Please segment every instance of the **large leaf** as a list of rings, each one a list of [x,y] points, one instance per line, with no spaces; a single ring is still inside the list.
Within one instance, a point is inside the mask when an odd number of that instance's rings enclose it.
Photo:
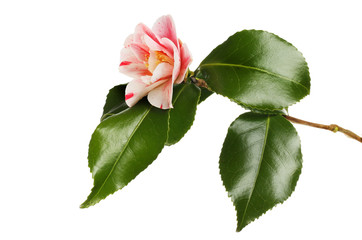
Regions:
[[[247,113],[239,116],[231,125],[224,143],[220,158],[220,172],[222,179],[227,191],[233,202],[237,212],[237,221],[238,219],[237,231],[239,231],[251,222],[276,205],[286,200],[294,190],[297,181],[301,172],[302,160],[300,140],[295,129],[290,122],[279,115],[270,116],[253,113]]]
[[[199,88],[193,84],[187,83],[182,83],[174,86],[173,93],[173,106],[174,108],[170,110],[169,127],[168,139],[167,140],[166,145],[171,145],[177,143],[186,133],[190,128],[194,120],[197,105],[199,100],[200,94],[200,88]]]
[[[123,111],[124,110],[128,108],[128,107],[125,101],[125,89],[127,84],[122,84],[116,86],[109,90],[109,92],[107,96],[105,106],[104,104],[103,112],[101,120],[102,121],[113,115]]]
[[[124,187],[150,164],[154,161],[164,146],[167,137],[168,125],[168,116],[169,112],[167,111],[152,107],[147,101],[140,101],[138,104],[101,122],[96,129],[92,136],[89,147],[89,152],[88,156],[89,164],[94,180],[94,186],[90,194],[85,202],[80,206],[84,208],[91,206],[118,190]]]
[[[202,62],[196,71],[196,77],[204,79],[212,91],[227,97],[241,105],[249,109],[270,110],[283,109],[297,102],[310,93],[310,78],[307,64],[301,53],[292,45],[274,34],[263,31],[251,30],[245,30],[236,33],[212,51]]]

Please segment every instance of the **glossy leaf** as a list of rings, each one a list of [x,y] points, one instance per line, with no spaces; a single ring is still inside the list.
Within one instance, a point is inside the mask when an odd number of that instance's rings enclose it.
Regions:
[[[214,93],[213,92],[208,90],[208,89],[201,87],[200,90],[201,88],[201,93],[199,101],[199,104],[204,101],[210,96]]]
[[[200,89],[193,84],[187,83],[183,83],[174,86],[173,93],[173,107],[175,108],[170,109],[169,128],[168,137],[166,145],[171,145],[177,143],[186,133],[190,128],[193,122],[195,117],[196,109],[199,99],[200,95]]]
[[[255,113],[267,115],[283,115],[287,114],[286,109],[280,110],[266,110],[252,109],[248,109]]]
[[[140,101],[138,104],[101,122],[96,129],[92,136],[89,147],[89,152],[88,156],[89,164],[94,180],[94,186],[90,194],[85,202],[80,206],[84,208],[91,206],[118,190],[124,187],[150,164],[154,161],[163,148],[167,138],[168,124],[168,111],[163,110],[153,107],[145,101]]]
[[[220,157],[220,172],[222,179],[227,191],[232,200],[237,212],[237,221],[238,219],[237,231],[239,231],[251,222],[276,205],[286,200],[294,190],[297,181],[301,172],[302,162],[302,158],[300,140],[296,131],[292,124],[283,117],[279,115],[269,116],[250,112],[241,115],[231,124],[226,137]]]
[[[105,106],[104,104],[103,112],[101,120],[102,121],[113,115],[123,111],[124,110],[128,108],[128,107],[125,101],[125,89],[127,84],[122,84],[116,86],[109,90],[109,92],[107,96]]]
[[[308,66],[302,54],[292,45],[274,34],[263,31],[253,30],[244,30],[235,34],[213,50],[202,62],[195,72],[197,77],[205,80],[211,90],[228,98],[249,109],[270,110],[283,109],[299,101],[304,97],[309,94],[310,88],[310,79]]]

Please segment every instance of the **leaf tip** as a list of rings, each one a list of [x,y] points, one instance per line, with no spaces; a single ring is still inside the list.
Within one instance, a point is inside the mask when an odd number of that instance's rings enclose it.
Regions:
[[[254,219],[250,220],[245,220],[244,218],[240,219],[239,218],[238,214],[237,216],[237,225],[236,232],[240,232],[242,230],[251,223],[257,219],[258,219],[258,217]],[[233,201],[233,206],[234,204],[235,208],[237,207],[234,203]]]
[[[92,204],[89,203],[88,200],[84,201],[79,207],[79,208],[84,209],[90,207]]]
[[[79,207],[82,209],[88,208],[95,205],[96,204],[101,200],[103,199],[97,200],[97,199],[95,200],[92,196],[92,192],[88,197]]]
[[[83,203],[78,207],[81,209],[87,208]]]

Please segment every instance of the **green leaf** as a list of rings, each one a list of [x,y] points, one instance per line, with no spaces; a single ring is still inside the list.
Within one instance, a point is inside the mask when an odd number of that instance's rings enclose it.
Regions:
[[[220,173],[225,187],[232,200],[237,212],[237,221],[238,219],[237,231],[241,230],[248,224],[276,205],[286,200],[294,190],[301,171],[302,163],[302,158],[300,140],[296,131],[292,124],[283,117],[279,115],[269,116],[250,112],[241,115],[231,124],[226,137],[220,157]]]
[[[270,110],[281,110],[299,101],[310,93],[310,79],[308,66],[302,54],[292,45],[274,34],[263,31],[253,30],[244,30],[235,34],[213,50],[202,62],[195,72],[197,77],[205,80],[212,91],[227,97],[241,105],[249,109]]]
[[[254,109],[246,108],[248,109],[255,113],[267,115],[284,115],[286,114],[286,110],[285,109],[281,110],[264,110]]]
[[[213,94],[213,92],[208,90],[209,89],[207,89],[203,87],[199,88],[201,89],[201,95],[199,100],[199,104],[205,100],[211,95]]]
[[[132,180],[150,164],[154,161],[164,146],[167,137],[168,125],[168,111],[163,110],[153,107],[145,101],[140,101],[136,105],[101,122],[96,129],[92,136],[89,147],[89,152],[88,156],[89,164],[94,180],[94,186],[86,201],[80,207],[85,208],[94,205],[104,198],[127,185]]]
[[[168,138],[166,144],[167,145],[172,145],[178,142],[186,133],[190,128],[194,120],[197,105],[199,100],[200,94],[200,89],[193,84],[187,83],[183,83],[174,86],[173,93],[173,109],[170,109],[169,128]]]
[[[125,102],[125,89],[127,84],[122,84],[116,86],[109,90],[103,110],[103,114],[101,118],[101,122],[102,121],[113,115],[123,111],[124,110],[128,108],[127,104]]]

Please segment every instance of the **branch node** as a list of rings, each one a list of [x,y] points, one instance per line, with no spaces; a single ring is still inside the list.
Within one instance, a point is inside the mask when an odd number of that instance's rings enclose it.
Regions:
[[[190,76],[191,82],[198,86],[198,87],[202,87],[208,89],[209,89],[209,88],[205,80],[198,78],[194,76]]]
[[[332,124],[333,125],[329,125],[334,129],[330,130],[333,131],[335,133],[339,131],[339,129],[338,125]]]

